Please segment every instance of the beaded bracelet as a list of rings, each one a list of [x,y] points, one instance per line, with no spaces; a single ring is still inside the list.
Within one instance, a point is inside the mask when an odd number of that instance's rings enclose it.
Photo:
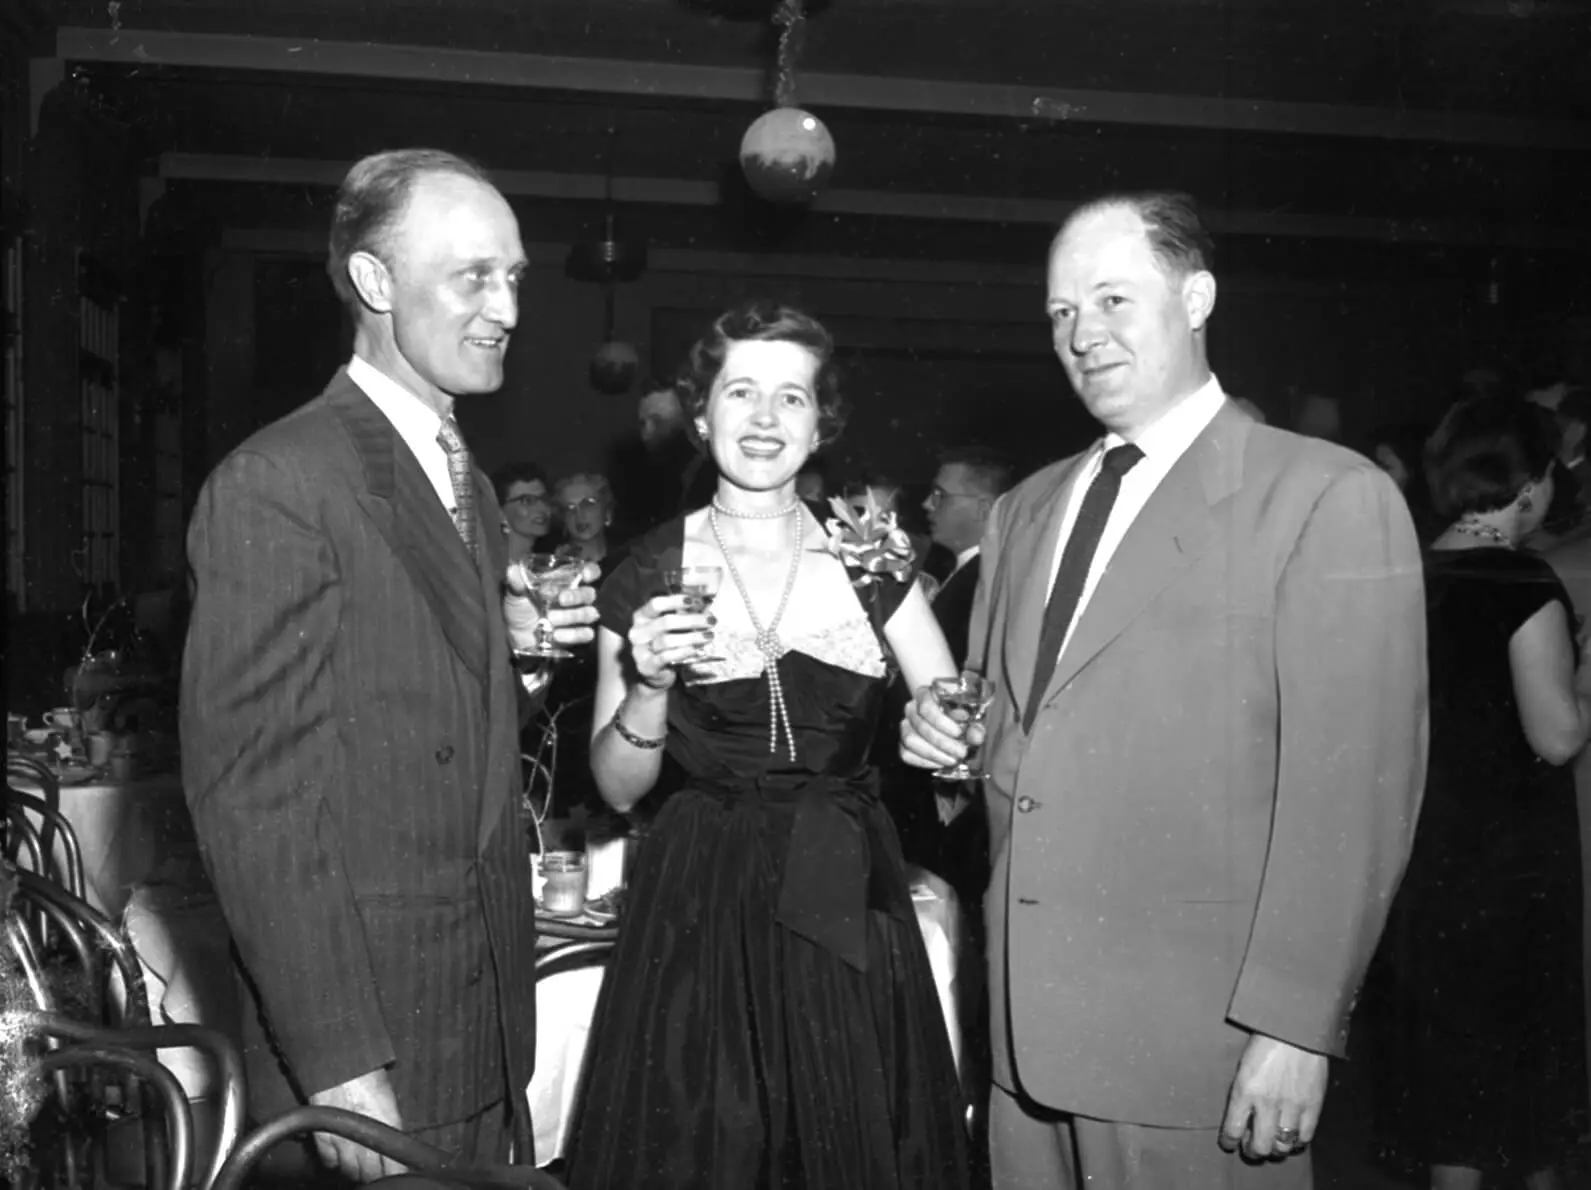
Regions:
[[[654,750],[661,747],[666,741],[666,737],[650,738],[639,736],[624,725],[622,721],[622,711],[629,701],[627,696],[615,711],[611,724],[620,737],[632,747],[643,750]]]

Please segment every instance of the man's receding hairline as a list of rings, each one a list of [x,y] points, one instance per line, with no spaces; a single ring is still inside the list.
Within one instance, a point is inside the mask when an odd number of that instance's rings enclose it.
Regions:
[[[1053,257],[1062,239],[1078,224],[1087,218],[1104,215],[1117,211],[1123,211],[1135,217],[1140,232],[1157,267],[1168,278],[1180,281],[1199,273],[1209,271],[1208,265],[1198,268],[1183,266],[1170,259],[1155,246],[1151,222],[1144,215],[1140,205],[1130,197],[1110,197],[1088,202],[1073,210],[1064,220],[1052,239],[1049,256]]]

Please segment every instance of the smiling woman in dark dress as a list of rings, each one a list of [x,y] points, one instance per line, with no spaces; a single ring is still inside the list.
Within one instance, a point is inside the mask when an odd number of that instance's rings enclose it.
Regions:
[[[910,570],[858,587],[795,492],[796,475],[812,450],[840,426],[828,333],[812,319],[788,308],[754,305],[726,313],[693,352],[691,418],[722,472],[713,502],[646,534],[603,588],[592,768],[605,800],[626,812],[656,781],[665,746],[689,777],[658,814],[626,895],[623,924],[592,1028],[586,1083],[573,1137],[568,1181],[577,1189],[791,1187],[813,1190],[945,1190],[966,1186],[964,1102],[896,839],[866,761],[886,687],[885,642],[914,688],[955,671],[945,642]],[[723,583],[710,615],[685,611],[683,595],[664,595],[663,570],[683,564],[722,567]]]
[[[1547,414],[1527,403],[1485,397],[1456,405],[1432,438],[1428,457],[1432,496],[1448,527],[1433,541],[1426,568],[1431,709],[1429,775],[1413,852],[1383,944],[1395,975],[1392,1081],[1381,1097],[1383,1137],[1397,1156],[1428,1167],[1435,1190],[1472,1190],[1491,1177],[1524,1177],[1532,1190],[1561,1186],[1557,1170],[1580,1135],[1586,1111],[1585,1026],[1581,980],[1580,854],[1571,761],[1591,735],[1591,680],[1577,656],[1569,598],[1546,561],[1517,547],[1538,528],[1551,501],[1555,431]]]

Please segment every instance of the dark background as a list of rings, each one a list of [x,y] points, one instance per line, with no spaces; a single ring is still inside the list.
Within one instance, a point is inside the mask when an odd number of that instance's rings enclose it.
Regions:
[[[777,209],[747,193],[736,162],[742,132],[767,107],[771,4],[677,0],[286,0],[266,6],[199,0],[20,2],[0,9],[4,233],[22,273],[21,302],[6,324],[17,384],[8,383],[10,667],[20,639],[38,638],[41,657],[70,637],[84,595],[148,589],[179,579],[181,518],[209,467],[255,428],[314,395],[348,353],[347,331],[321,264],[331,191],[352,159],[380,148],[422,143],[472,154],[494,171],[517,209],[532,263],[504,390],[461,406],[463,426],[484,466],[529,456],[555,472],[600,466],[633,425],[635,396],[596,393],[586,366],[605,329],[602,287],[565,275],[568,249],[602,234],[604,178],[613,175],[617,233],[649,247],[648,270],[615,292],[615,334],[637,346],[644,371],[670,369],[713,314],[747,295],[803,304],[834,330],[855,415],[832,463],[925,481],[938,446],[978,439],[1010,447],[1030,466],[1075,448],[1092,435],[1052,356],[1042,311],[1045,244],[1071,203],[1107,187],[1185,188],[1199,198],[1217,235],[1220,294],[1210,349],[1224,386],[1286,424],[1298,393],[1337,397],[1350,443],[1381,423],[1433,415],[1475,366],[1495,367],[1512,387],[1588,372],[1591,150],[1591,23],[1581,2],[1477,0],[1302,4],[1286,0],[849,0],[810,5],[796,95],[828,124],[838,147],[835,174],[812,209]],[[98,585],[86,579],[78,295],[85,262],[116,289],[121,314],[118,573]],[[180,476],[160,480],[154,458],[157,414],[180,431]]]

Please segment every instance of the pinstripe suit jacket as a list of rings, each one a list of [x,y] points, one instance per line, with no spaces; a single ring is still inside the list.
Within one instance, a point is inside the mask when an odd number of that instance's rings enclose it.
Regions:
[[[534,1053],[534,921],[526,841],[520,819],[516,692],[497,579],[507,565],[499,534],[483,531],[484,563],[475,565],[417,460],[376,406],[341,370],[320,397],[255,435],[217,467],[204,486],[189,528],[189,554],[196,585],[182,684],[183,779],[201,847],[235,941],[245,990],[245,1033],[253,1115],[262,1119],[360,1074],[387,1066],[408,1128],[453,1122],[503,1098],[509,1087],[522,1129]],[[497,526],[500,515],[490,484],[476,473],[480,525]]]

